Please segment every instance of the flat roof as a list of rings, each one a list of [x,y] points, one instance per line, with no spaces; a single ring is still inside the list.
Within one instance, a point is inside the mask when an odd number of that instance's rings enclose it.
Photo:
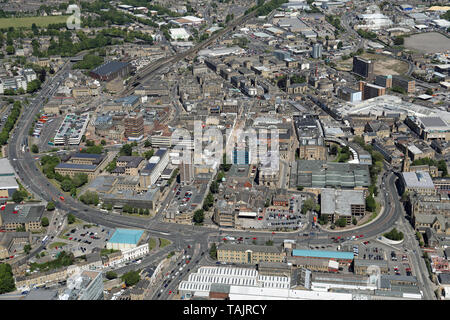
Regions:
[[[85,170],[94,171],[97,167],[98,166],[94,165],[78,164],[68,163],[60,163],[54,168],[57,169],[68,169],[81,170]]]
[[[412,188],[427,188],[434,189],[435,187],[431,177],[429,173],[427,172],[422,171],[419,171],[415,172],[404,172],[402,173],[403,179],[404,180],[407,187]]]
[[[137,245],[144,232],[143,230],[133,229],[116,229],[116,230],[113,235],[108,242],[112,243],[133,244]]]
[[[312,250],[294,249],[292,252],[292,256],[310,257],[313,258],[325,258],[330,259],[328,258],[340,259],[353,260],[354,256],[355,255],[351,252],[344,252],[330,251],[316,250]]]
[[[93,73],[100,75],[107,75],[118,71],[123,68],[129,64],[128,62],[114,61],[110,61],[92,70]]]
[[[448,127],[447,123],[442,119],[438,117],[419,117],[418,119],[420,120],[425,127]]]
[[[0,176],[6,176],[4,175],[11,176],[15,175],[15,172],[8,158],[1,158],[0,161]]]

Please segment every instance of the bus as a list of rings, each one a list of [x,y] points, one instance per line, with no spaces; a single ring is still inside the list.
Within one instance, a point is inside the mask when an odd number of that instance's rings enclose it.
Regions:
[[[45,244],[46,240],[47,242],[48,236],[45,236],[42,241],[42,244]]]

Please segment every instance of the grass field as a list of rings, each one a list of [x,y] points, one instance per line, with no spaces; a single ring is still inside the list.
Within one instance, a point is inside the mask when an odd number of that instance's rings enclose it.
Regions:
[[[170,244],[172,242],[168,240],[163,238],[159,238],[160,246],[160,248],[162,248]]]
[[[150,238],[148,245],[149,245],[149,251],[153,250],[156,246],[156,239],[154,238]]]
[[[35,17],[13,18],[4,18],[0,19],[0,28],[7,28],[11,27],[18,28],[22,27],[27,28],[31,28],[33,23],[40,27],[45,27],[50,24],[61,23],[66,23],[68,16],[42,16],[40,17]]]
[[[52,249],[56,247],[56,246],[59,247],[65,246],[67,244],[64,242],[53,242],[55,243],[51,243],[49,246],[50,249]]]

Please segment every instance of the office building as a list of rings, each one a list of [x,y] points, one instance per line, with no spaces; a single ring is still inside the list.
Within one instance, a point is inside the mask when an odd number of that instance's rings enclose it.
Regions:
[[[422,195],[432,195],[436,193],[436,189],[429,173],[427,172],[420,171],[416,172],[402,172],[401,175],[401,180],[400,178],[402,189],[402,193],[407,192],[411,193],[415,192]]]
[[[41,224],[41,220],[45,207],[46,206],[40,205],[27,205],[10,204],[1,207],[3,208],[0,211],[0,225],[1,229],[8,231],[14,231],[20,227],[24,227],[26,231],[40,231],[42,227]]]
[[[146,166],[141,170],[139,175],[140,177],[140,183],[141,187],[146,188],[153,186],[161,175],[164,170],[167,166],[169,162],[169,153],[167,149],[161,148],[155,153],[153,157],[150,158]]]
[[[144,136],[144,122],[143,115],[141,114],[135,113],[131,113],[125,118],[124,119],[124,125],[125,129],[124,134],[125,138],[126,138],[131,141],[141,141]]]
[[[322,56],[322,45],[318,43],[317,43],[313,45],[311,53],[312,58],[316,59],[320,59]]]
[[[230,263],[252,264],[256,264],[262,261],[269,262],[284,262],[285,254],[281,247],[275,246],[254,245],[232,244],[221,244],[217,249],[217,257],[218,261]]]
[[[185,163],[183,162],[179,164],[180,179],[180,183],[189,185],[190,184],[194,181],[194,165],[191,163]]]
[[[353,67],[352,72],[363,77],[367,79],[371,79],[373,78],[374,66],[372,61],[370,60],[364,59],[360,57],[355,56],[354,58],[353,56]]]
[[[73,275],[67,279],[67,288],[64,293],[59,296],[59,300],[103,300],[103,292],[104,288],[103,281],[102,272],[96,271],[84,271],[79,273]]]
[[[361,101],[362,99],[362,93],[360,90],[356,90],[348,87],[343,87],[338,90],[338,97],[346,101],[353,102]]]
[[[392,77],[392,87],[399,87],[406,91],[408,93],[414,93],[415,89],[415,80],[405,78],[400,76],[395,75],[393,76]]]
[[[393,80],[392,75],[377,75],[375,78],[375,84],[386,88],[392,88],[392,83],[393,85],[392,78]]]
[[[352,218],[356,216],[360,217],[364,215],[365,211],[365,202],[364,191],[360,190],[344,190],[330,189],[326,188],[321,191],[321,215],[325,216],[326,220],[333,223],[341,218],[345,219],[348,225],[352,223]]]
[[[362,93],[362,100],[365,100],[373,98],[387,94],[386,93],[386,88],[373,84],[367,83],[363,81],[359,81],[359,88]]]
[[[219,200],[216,205],[214,209],[214,214],[213,218],[215,223],[219,225],[219,227],[229,227],[234,228],[235,226],[235,213],[234,206],[229,204],[226,200]]]

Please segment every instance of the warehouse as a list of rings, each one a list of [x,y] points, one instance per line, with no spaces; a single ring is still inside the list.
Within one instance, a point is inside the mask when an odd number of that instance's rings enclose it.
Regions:
[[[127,62],[115,61],[111,61],[101,65],[90,72],[90,76],[95,79],[103,81],[110,81],[118,77],[124,77],[128,75],[132,70],[132,65]]]

